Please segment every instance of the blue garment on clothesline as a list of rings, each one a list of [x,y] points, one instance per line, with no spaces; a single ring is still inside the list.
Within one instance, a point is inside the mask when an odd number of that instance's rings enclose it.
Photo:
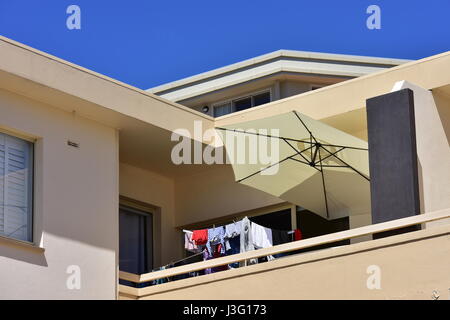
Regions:
[[[229,239],[228,238],[228,242],[230,247],[231,248],[226,251],[226,255],[231,255],[240,253],[240,237],[234,237]],[[231,263],[229,266],[232,268],[238,268],[239,266],[239,262],[234,262],[236,263]]]
[[[221,254],[225,254],[225,230],[223,226],[220,227],[208,229],[208,242],[207,240],[206,246],[209,255],[212,256],[213,252],[213,250],[211,246],[214,245],[221,244],[220,252]]]

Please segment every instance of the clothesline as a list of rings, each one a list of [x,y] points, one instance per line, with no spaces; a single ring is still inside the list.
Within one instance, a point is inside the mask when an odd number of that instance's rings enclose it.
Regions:
[[[169,266],[177,263],[180,262],[190,259],[199,255],[203,254],[203,251],[196,253],[192,255],[175,261],[173,261],[168,264],[163,266],[163,267],[167,267]]]
[[[192,233],[194,232],[191,230],[189,230],[183,229],[182,232],[191,234]],[[290,230],[292,231],[287,231],[287,234],[291,234],[295,233],[295,230]],[[237,222],[233,220],[233,223]],[[273,230],[277,230],[279,229],[271,229]],[[278,230],[280,231],[284,231],[286,230]],[[212,227],[215,228],[215,225]],[[205,228],[203,229],[207,229],[209,228]],[[239,221],[243,220],[241,219],[242,220],[237,220]]]
[[[190,234],[194,232],[190,230],[187,230],[183,229],[182,232],[186,233],[190,233]],[[291,234],[295,233],[295,230],[291,230],[293,231],[287,231],[286,230],[287,234]]]
[[[161,267],[164,268],[171,267],[178,263],[194,258],[205,253],[205,249],[206,251],[208,247],[206,244],[206,248],[202,249],[202,245],[198,245],[198,249],[202,251],[200,251],[193,254],[189,256],[175,261],[171,261],[170,263],[163,266]],[[267,229],[271,229],[272,231],[287,232],[284,234],[293,234],[297,231],[293,230],[290,231],[273,229],[264,227],[257,224],[248,220],[248,217],[238,220],[233,220],[233,223],[230,223],[225,225],[221,225],[217,228],[223,227],[222,228],[226,229],[230,225],[236,224],[238,222],[243,222],[244,219],[246,219],[248,224],[249,223],[254,224],[261,228]],[[208,229],[192,230],[183,229],[182,231],[187,234],[187,237],[192,237],[193,232],[195,231],[199,231],[206,230]],[[208,248],[210,256],[212,254],[212,250]],[[213,228],[216,229],[216,225],[213,225]],[[206,241],[211,241],[208,239],[206,239]],[[266,233],[261,234],[260,232],[260,236]],[[265,248],[265,245],[261,246]],[[240,251],[236,252],[234,253],[240,253],[238,252]],[[208,244],[208,242],[205,243]],[[189,251],[188,249],[186,248]]]
[[[209,225],[210,228],[206,227],[201,229],[208,229],[212,228],[215,229],[216,227],[216,225],[215,224],[211,225],[213,226]],[[191,230],[183,229],[182,231],[186,233],[193,233],[193,231]],[[242,219],[240,220],[233,220],[233,223],[235,223],[242,220]],[[219,227],[223,227],[226,225],[219,224],[218,228]]]
[[[247,216],[241,220],[221,226],[208,229],[189,230],[183,229],[185,233],[185,249],[195,253],[200,249],[202,245],[206,245],[206,257],[213,254],[212,245],[222,244],[219,246],[220,254],[224,254],[231,249],[231,239],[240,235],[241,242],[239,245],[234,241],[234,247],[241,246],[238,252],[243,252],[257,248],[265,248],[273,245],[274,237],[277,244],[283,243],[287,241],[301,240],[301,232],[299,229],[293,230],[281,230],[268,228],[251,221]],[[286,237],[294,234],[294,238],[290,240]],[[241,233],[241,228],[246,230],[243,237]],[[249,239],[251,239],[252,244],[249,244]],[[244,244],[248,244],[248,249]]]

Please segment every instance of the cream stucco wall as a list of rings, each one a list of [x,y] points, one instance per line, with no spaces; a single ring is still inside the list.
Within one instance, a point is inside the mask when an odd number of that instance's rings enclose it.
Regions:
[[[203,172],[193,175],[176,179],[175,187],[176,193],[176,224],[182,226],[204,221],[213,220],[222,217],[240,213],[272,205],[283,203],[280,199],[265,193],[261,191],[235,182],[233,171],[230,165],[215,165],[214,169]]]
[[[50,106],[0,89],[0,130],[7,130],[11,133],[35,139],[34,234],[35,247],[0,239],[0,299],[116,299],[117,287],[118,209],[118,138],[116,130]],[[80,266],[81,289],[68,290],[66,283],[68,277],[67,268],[72,265]],[[79,143],[79,149],[67,145],[67,139]]]
[[[180,230],[176,229],[175,202],[175,192],[174,181],[159,174],[130,165],[122,163],[120,165],[120,195],[135,200],[142,202],[148,205],[156,207],[156,215],[154,218],[154,267],[158,267],[180,258],[183,252],[182,239]]]
[[[450,122],[450,118],[448,114],[448,110],[450,106],[450,99],[437,93],[433,93],[412,83],[405,81],[400,81],[394,86],[393,91],[408,88],[412,90],[414,95],[414,105],[415,121],[419,186],[421,213],[444,209],[450,207],[450,156],[449,139],[446,133],[446,128]],[[428,226],[438,224],[449,223],[448,219],[446,220],[433,222],[425,224]]]
[[[311,84],[305,82],[287,81],[281,81],[280,84],[280,98],[286,98],[295,95],[303,93],[311,90]]]

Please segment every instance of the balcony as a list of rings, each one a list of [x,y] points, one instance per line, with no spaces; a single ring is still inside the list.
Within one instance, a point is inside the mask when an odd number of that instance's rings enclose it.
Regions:
[[[438,211],[298,241],[267,248],[140,275],[120,272],[119,278],[136,283],[141,283],[241,261],[318,246],[416,225],[427,225],[421,230],[369,241],[287,256],[268,262],[225,271],[142,288],[119,285],[119,300],[134,299],[286,299],[430,299],[440,292],[444,299],[449,299],[450,235],[450,224],[446,223],[437,224],[432,222],[450,218],[450,209]],[[377,277],[378,284],[372,284],[373,277]]]

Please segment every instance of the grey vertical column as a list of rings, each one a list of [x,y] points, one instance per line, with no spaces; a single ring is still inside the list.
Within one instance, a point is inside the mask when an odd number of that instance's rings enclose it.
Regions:
[[[370,175],[372,218],[372,223],[379,223],[415,215],[420,213],[420,205],[418,179],[418,171],[413,93],[409,88],[372,98],[367,100],[367,115]],[[390,235],[416,230],[419,226],[414,226],[397,230],[376,234],[373,238],[378,238]]]

